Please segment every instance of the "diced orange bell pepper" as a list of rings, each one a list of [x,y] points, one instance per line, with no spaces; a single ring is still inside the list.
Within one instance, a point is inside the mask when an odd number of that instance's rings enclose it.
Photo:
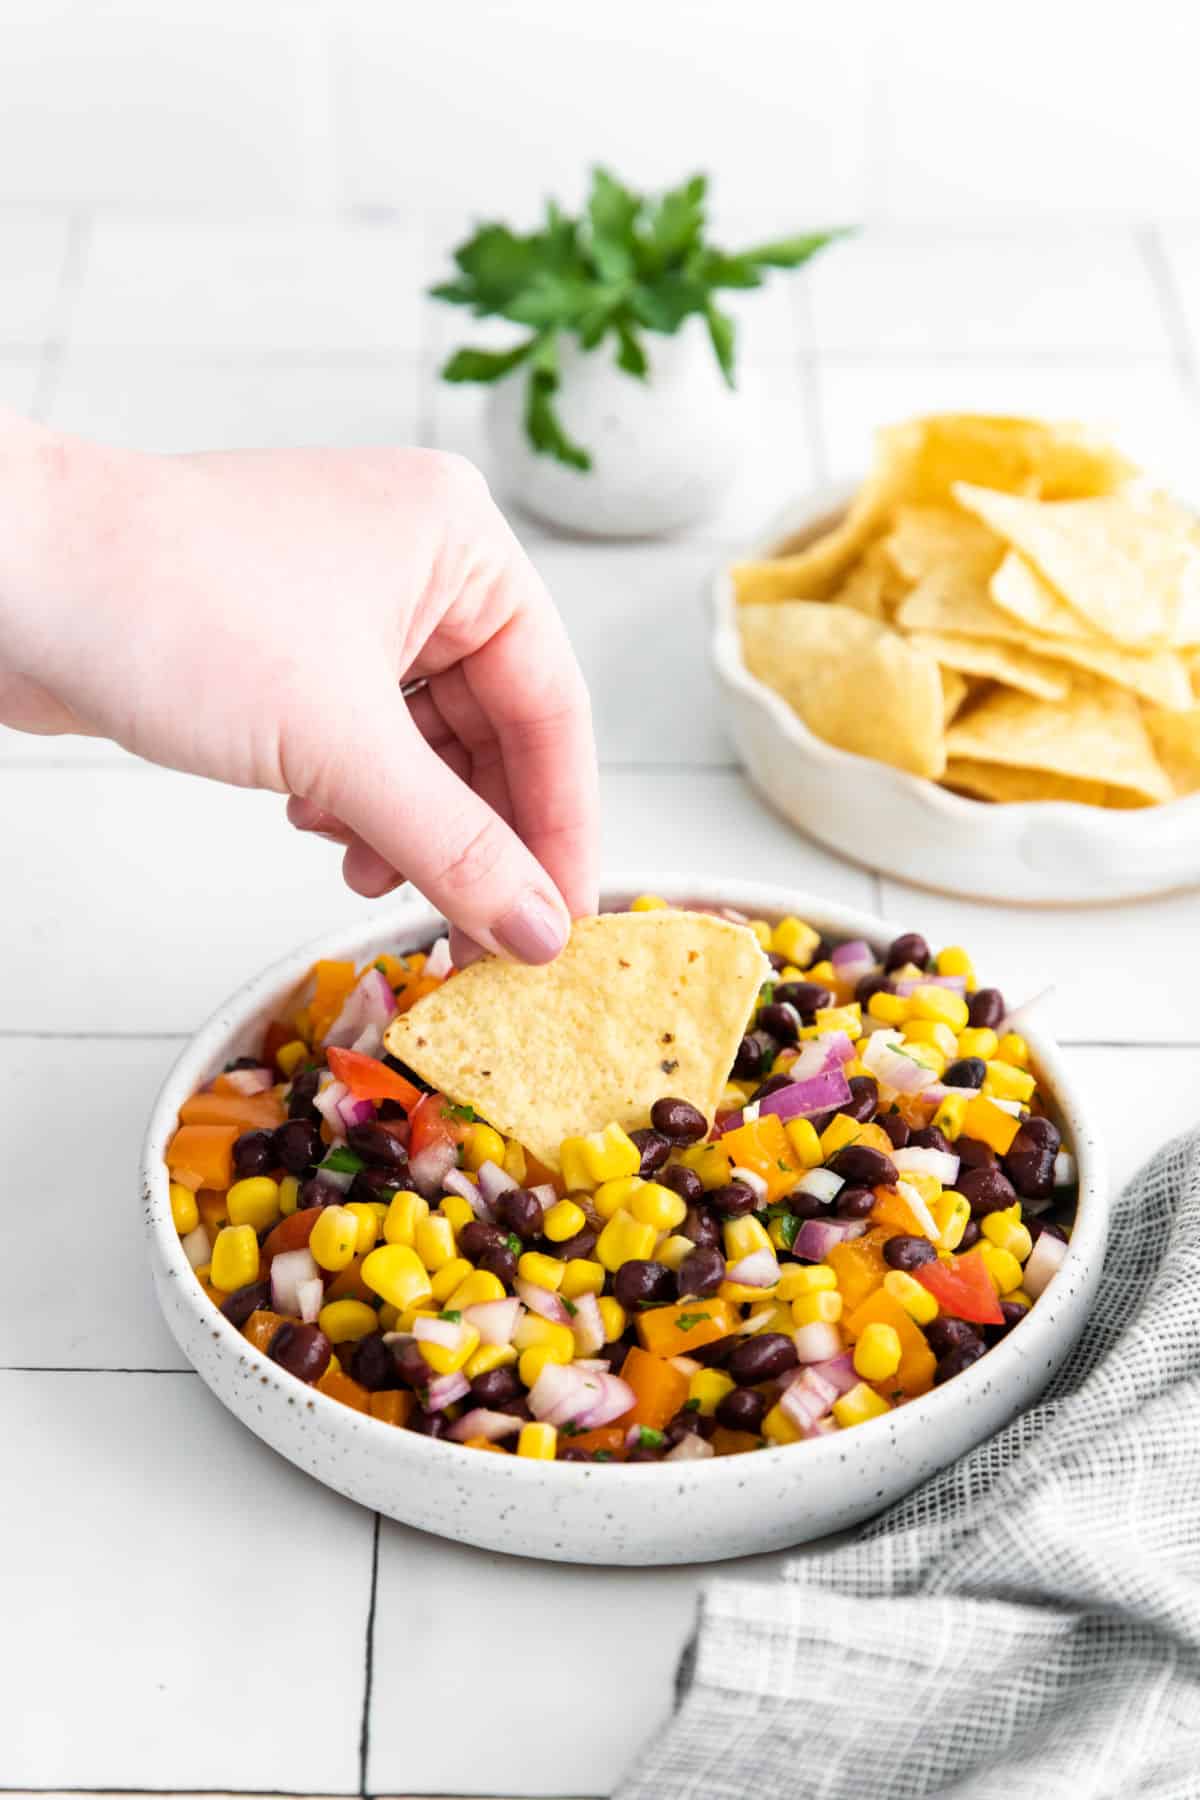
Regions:
[[[888,1269],[882,1253],[883,1242],[894,1233],[887,1230],[878,1230],[836,1245],[830,1250],[824,1260],[835,1272],[845,1309],[852,1312],[872,1292],[881,1286]]]
[[[661,1431],[688,1398],[689,1380],[668,1361],[635,1346],[628,1353],[622,1366],[621,1377],[635,1392],[634,1405],[620,1417],[619,1423],[627,1429],[634,1423]]]
[[[210,1091],[195,1094],[180,1106],[179,1115],[181,1126],[235,1126],[234,1137],[252,1129],[273,1130],[284,1118],[281,1100],[272,1092],[248,1096],[227,1092]]]
[[[932,1387],[936,1360],[924,1334],[903,1308],[886,1289],[880,1288],[865,1299],[862,1304],[842,1320],[842,1329],[850,1342],[856,1342],[869,1323],[889,1324],[898,1334],[901,1346],[901,1361],[895,1375],[875,1385],[883,1396],[893,1402],[898,1398],[911,1398],[926,1392]]]
[[[279,1050],[286,1044],[295,1041],[298,1034],[295,1026],[279,1021],[272,1021],[267,1027],[264,1037],[261,1055],[263,1065],[276,1070],[276,1058]]]
[[[357,977],[354,962],[335,960],[320,960],[314,964],[311,974],[314,986],[313,997],[307,1008],[312,1042],[316,1043],[323,1039],[332,1026],[356,982]]]
[[[210,1235],[210,1241],[217,1231],[228,1223],[228,1206],[225,1192],[211,1189],[202,1189],[197,1192],[196,1196],[199,1219]]]
[[[718,1426],[711,1437],[710,1441],[717,1456],[730,1455],[759,1449],[762,1439],[756,1434]]]
[[[370,1394],[368,1408],[371,1416],[384,1422],[398,1427],[406,1424],[414,1405],[414,1396],[410,1391],[390,1390]]]
[[[697,1349],[729,1335],[739,1322],[736,1310],[730,1302],[719,1298],[685,1300],[673,1306],[652,1308],[638,1316],[637,1331],[643,1348],[658,1357],[667,1358]]]
[[[369,1393],[366,1388],[340,1370],[327,1368],[316,1384],[317,1388],[327,1396],[357,1411],[365,1413],[369,1410]]]
[[[374,967],[381,970],[393,990],[409,978],[409,971],[404,961],[388,953],[381,953],[369,964],[364,966],[360,974],[365,974],[369,968]]]
[[[210,1123],[182,1124],[168,1144],[165,1161],[173,1178],[194,1191],[203,1188],[225,1191],[233,1181],[232,1147],[242,1128],[230,1123]]]
[[[912,1207],[897,1190],[886,1187],[875,1188],[876,1201],[870,1216],[872,1223],[888,1229],[889,1233],[923,1237],[927,1236],[925,1229]]]
[[[768,1113],[721,1136],[720,1149],[727,1154],[734,1166],[744,1168],[762,1178],[767,1184],[767,1202],[772,1202],[793,1187],[803,1171],[786,1136],[782,1122],[775,1113]]]
[[[890,1159],[895,1149],[892,1141],[881,1127],[873,1122],[869,1122],[860,1127],[859,1134],[855,1141],[857,1145],[875,1148]]]
[[[600,1451],[608,1452],[618,1456],[624,1449],[627,1426],[611,1425],[573,1434],[568,1439],[569,1446],[591,1452]],[[635,1422],[630,1414],[629,1423]],[[630,1355],[636,1354],[631,1350]]]
[[[251,1344],[265,1354],[277,1330],[287,1321],[284,1316],[267,1309],[257,1309],[250,1316],[243,1329],[243,1334]]]
[[[526,1177],[524,1185],[528,1187],[551,1185],[560,1197],[566,1193],[566,1184],[562,1176],[539,1161],[527,1148],[524,1152],[526,1165]]]
[[[322,1208],[307,1208],[286,1216],[271,1231],[260,1248],[260,1272],[265,1276],[275,1255],[306,1246],[316,1223],[321,1215]]]
[[[339,1272],[326,1288],[324,1297],[325,1305],[337,1300],[348,1298],[360,1300],[369,1305],[375,1305],[378,1297],[361,1279],[362,1256],[355,1256],[345,1269]]]
[[[480,1434],[463,1440],[463,1446],[491,1453],[510,1454],[505,1446],[499,1443],[492,1441]]]
[[[398,1012],[404,1013],[419,1000],[442,985],[441,979],[418,975],[413,977],[395,993]]]

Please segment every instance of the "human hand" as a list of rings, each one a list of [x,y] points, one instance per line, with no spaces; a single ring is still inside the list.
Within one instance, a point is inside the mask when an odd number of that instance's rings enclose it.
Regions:
[[[146,759],[229,783],[289,793],[292,823],[341,840],[348,885],[372,897],[410,878],[454,923],[456,961],[469,960],[472,944],[536,963],[561,949],[572,916],[596,908],[596,772],[587,693],[557,612],[477,472],[461,459],[423,450],[287,451],[160,457],[108,450],[0,419],[0,721],[28,730],[106,735]],[[425,683],[405,700],[400,684]]]

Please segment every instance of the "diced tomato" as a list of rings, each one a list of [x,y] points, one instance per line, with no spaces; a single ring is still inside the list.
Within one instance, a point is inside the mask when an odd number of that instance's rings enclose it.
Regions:
[[[274,1256],[283,1252],[299,1249],[307,1245],[313,1229],[321,1214],[321,1209],[315,1207],[297,1211],[285,1217],[271,1231],[261,1246],[260,1257],[260,1272],[265,1275]]]
[[[334,1078],[346,1085],[355,1099],[374,1101],[391,1098],[411,1111],[421,1099],[421,1091],[378,1059],[347,1048],[330,1047],[325,1056]]]
[[[936,1299],[942,1312],[973,1323],[998,1324],[1003,1322],[1003,1315],[995,1288],[980,1252],[976,1249],[954,1258],[949,1265],[940,1261],[927,1262],[913,1271],[914,1275]]]
[[[456,1146],[464,1142],[470,1123],[458,1117],[451,1102],[441,1093],[435,1092],[423,1096],[410,1114],[408,1147],[410,1160],[415,1159],[423,1150],[432,1146],[450,1143]]]

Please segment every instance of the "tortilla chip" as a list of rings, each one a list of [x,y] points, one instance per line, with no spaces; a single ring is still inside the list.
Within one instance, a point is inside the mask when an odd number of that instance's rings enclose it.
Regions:
[[[1148,708],[1144,714],[1147,730],[1158,757],[1178,796],[1200,791],[1200,706],[1185,712],[1167,712]]]
[[[770,971],[758,941],[747,928],[709,915],[667,909],[644,913],[614,913],[578,920],[560,957],[538,968],[491,958],[469,965],[392,1022],[384,1038],[387,1049],[459,1105],[467,1105],[557,1171],[563,1138],[600,1129],[614,1119],[627,1130],[646,1127],[654,1100],[667,1095],[689,1100],[711,1123],[760,985]]]
[[[918,583],[936,572],[952,569],[958,580],[985,585],[1004,552],[1003,544],[988,528],[955,507],[904,505],[897,508],[888,534],[882,541],[882,551],[905,583]]]
[[[915,632],[908,641],[916,649],[924,650],[943,666],[968,674],[997,681],[1041,699],[1054,700],[1063,698],[1070,691],[1071,675],[1068,669],[1014,645],[999,641],[948,634]]]
[[[1194,535],[1194,521],[1161,495],[1143,495],[1130,490],[1114,496],[1046,504],[957,482],[953,490],[958,501],[1027,558],[1064,601],[1100,635],[1128,648],[1151,649],[1196,642],[1200,627],[1200,548]]]
[[[742,607],[739,614],[744,662],[751,673],[782,696],[814,734],[837,747],[921,775],[939,777],[944,766],[943,696],[937,664],[931,656],[913,650],[897,632],[847,607],[831,603],[795,601],[780,604]]]
[[[970,688],[966,679],[955,669],[942,665],[940,671],[943,694],[943,716],[944,724],[948,725],[961,709],[967,698]]]
[[[1154,802],[1173,798],[1171,785],[1158,762],[1139,707],[1125,690],[1079,677],[1065,702],[1046,703],[1009,689],[997,688],[946,734],[947,757],[1035,770],[1090,782],[1103,770],[1106,785]]]
[[[956,484],[963,481],[1007,493],[1037,495],[1046,499],[1083,498],[1111,493],[1134,473],[1133,467],[1087,428],[1073,423],[1056,423],[995,415],[943,414],[916,420],[921,438],[908,473],[906,498],[916,501],[945,503],[951,499]]]
[[[1109,790],[1099,781],[1075,780],[1037,770],[1008,767],[959,757],[948,760],[943,785],[976,797],[999,803],[1066,801],[1098,806],[1109,804],[1107,797]]]
[[[874,553],[878,546],[872,545],[868,551],[850,571],[834,597],[834,602],[859,612],[865,617],[879,621],[886,619],[887,611],[884,598],[887,572]]]
[[[1062,600],[1031,564],[1015,551],[1009,550],[992,575],[989,585],[989,597],[1009,618],[1035,636],[1057,638],[1090,644],[1104,644],[1110,641],[1098,634],[1091,625]]]

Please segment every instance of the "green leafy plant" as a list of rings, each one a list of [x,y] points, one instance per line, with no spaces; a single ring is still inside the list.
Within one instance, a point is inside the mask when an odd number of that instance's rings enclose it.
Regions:
[[[796,269],[844,232],[832,230],[795,235],[729,254],[705,242],[707,178],[699,174],[656,197],[635,193],[602,169],[596,169],[584,214],[571,218],[550,201],[543,228],[522,236],[500,223],[485,223],[453,252],[457,276],[429,290],[435,298],[469,309],[475,317],[500,317],[526,329],[528,335],[506,351],[459,348],[440,371],[447,382],[492,383],[522,368],[526,371],[525,431],[533,448],[581,471],[592,466],[587,451],[571,439],[559,415],[560,338],[571,333],[586,352],[612,342],[617,366],[632,378],[645,380],[650,370],[642,333],[675,334],[691,315],[703,317],[716,359],[729,386],[735,385],[735,322],[714,299],[723,290],[758,288],[772,269]]]

